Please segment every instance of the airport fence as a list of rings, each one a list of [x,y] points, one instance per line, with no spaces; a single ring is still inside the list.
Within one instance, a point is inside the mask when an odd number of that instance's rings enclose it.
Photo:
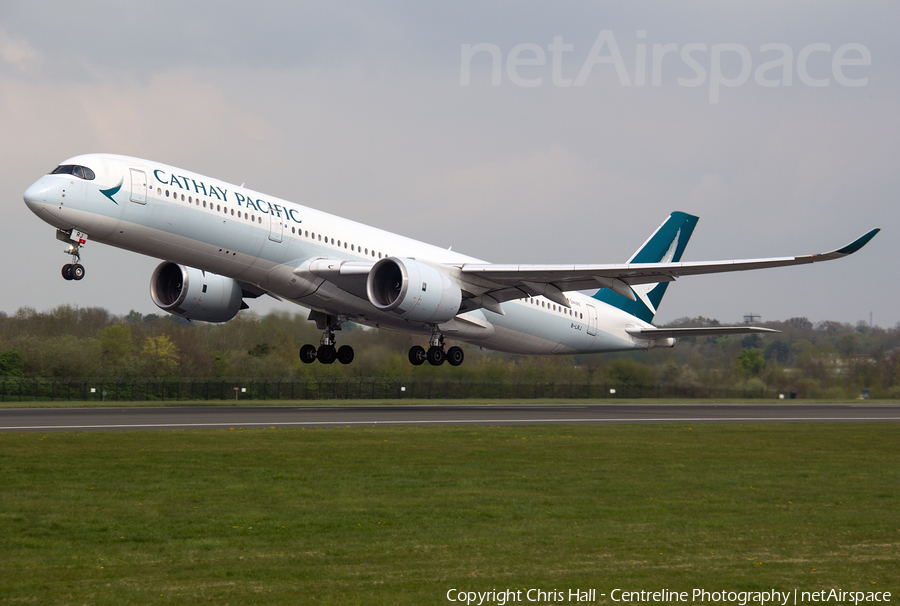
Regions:
[[[379,378],[315,378],[281,379],[200,378],[158,379],[125,378],[69,379],[45,378],[0,378],[0,402],[74,401],[83,402],[120,402],[141,401],[162,402],[185,401],[314,400],[491,399],[535,400],[540,399],[585,399],[666,398],[771,399],[796,397],[796,393],[767,390],[750,390],[659,384],[600,383],[536,381],[503,382],[460,380]]]

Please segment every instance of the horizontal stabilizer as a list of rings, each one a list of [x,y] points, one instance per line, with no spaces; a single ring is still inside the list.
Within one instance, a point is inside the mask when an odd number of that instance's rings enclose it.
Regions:
[[[627,329],[626,332],[633,336],[646,339],[659,339],[685,337],[696,337],[720,335],[729,335],[755,333],[779,333],[780,331],[772,329],[749,326],[715,326],[713,327],[656,328],[641,328]]]

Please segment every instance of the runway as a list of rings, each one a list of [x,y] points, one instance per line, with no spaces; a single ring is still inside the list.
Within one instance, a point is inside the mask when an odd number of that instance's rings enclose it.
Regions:
[[[18,408],[0,409],[0,432],[21,432],[203,429],[281,427],[327,428],[390,425],[428,426],[474,425],[595,424],[705,423],[710,422],[751,423],[818,422],[900,422],[900,404],[811,404],[605,404],[563,405],[541,404],[502,405],[342,406],[275,406],[253,407],[221,406],[57,408]]]

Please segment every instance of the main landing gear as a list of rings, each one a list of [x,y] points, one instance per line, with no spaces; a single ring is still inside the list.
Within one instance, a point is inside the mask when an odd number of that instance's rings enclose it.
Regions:
[[[318,328],[323,329],[323,335],[318,346],[307,344],[301,347],[299,354],[301,361],[308,364],[317,360],[324,364],[332,364],[336,360],[342,364],[350,364],[354,358],[354,349],[347,345],[336,348],[334,331],[340,330],[340,321],[333,316],[314,311],[310,313],[310,318],[315,320]]]
[[[417,366],[422,364],[427,360],[432,366],[440,366],[446,361],[452,366],[458,366],[462,364],[464,360],[464,352],[460,347],[454,346],[450,347],[445,353],[444,348],[444,337],[435,327],[433,331],[429,347],[427,351],[421,346],[417,345],[412,347],[409,351],[409,360],[412,364]]]
[[[85,268],[80,263],[80,248],[85,243],[87,236],[84,236],[85,239],[72,239],[72,231],[57,230],[57,239],[65,242],[69,244],[69,248],[63,252],[72,256],[73,263],[63,265],[61,273],[63,278],[68,281],[75,280],[77,281],[83,279],[85,274]]]

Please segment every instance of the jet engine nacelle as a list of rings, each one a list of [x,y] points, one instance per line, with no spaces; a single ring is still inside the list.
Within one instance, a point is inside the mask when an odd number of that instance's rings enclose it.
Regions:
[[[436,324],[447,322],[458,314],[462,299],[460,286],[435,267],[412,259],[390,257],[379,260],[370,270],[367,280],[367,295],[370,302],[380,310],[393,313],[407,320]]]
[[[167,312],[187,319],[211,322],[225,322],[232,319],[244,307],[242,289],[234,279],[165,261],[155,269],[151,279],[151,298],[158,307]]]

